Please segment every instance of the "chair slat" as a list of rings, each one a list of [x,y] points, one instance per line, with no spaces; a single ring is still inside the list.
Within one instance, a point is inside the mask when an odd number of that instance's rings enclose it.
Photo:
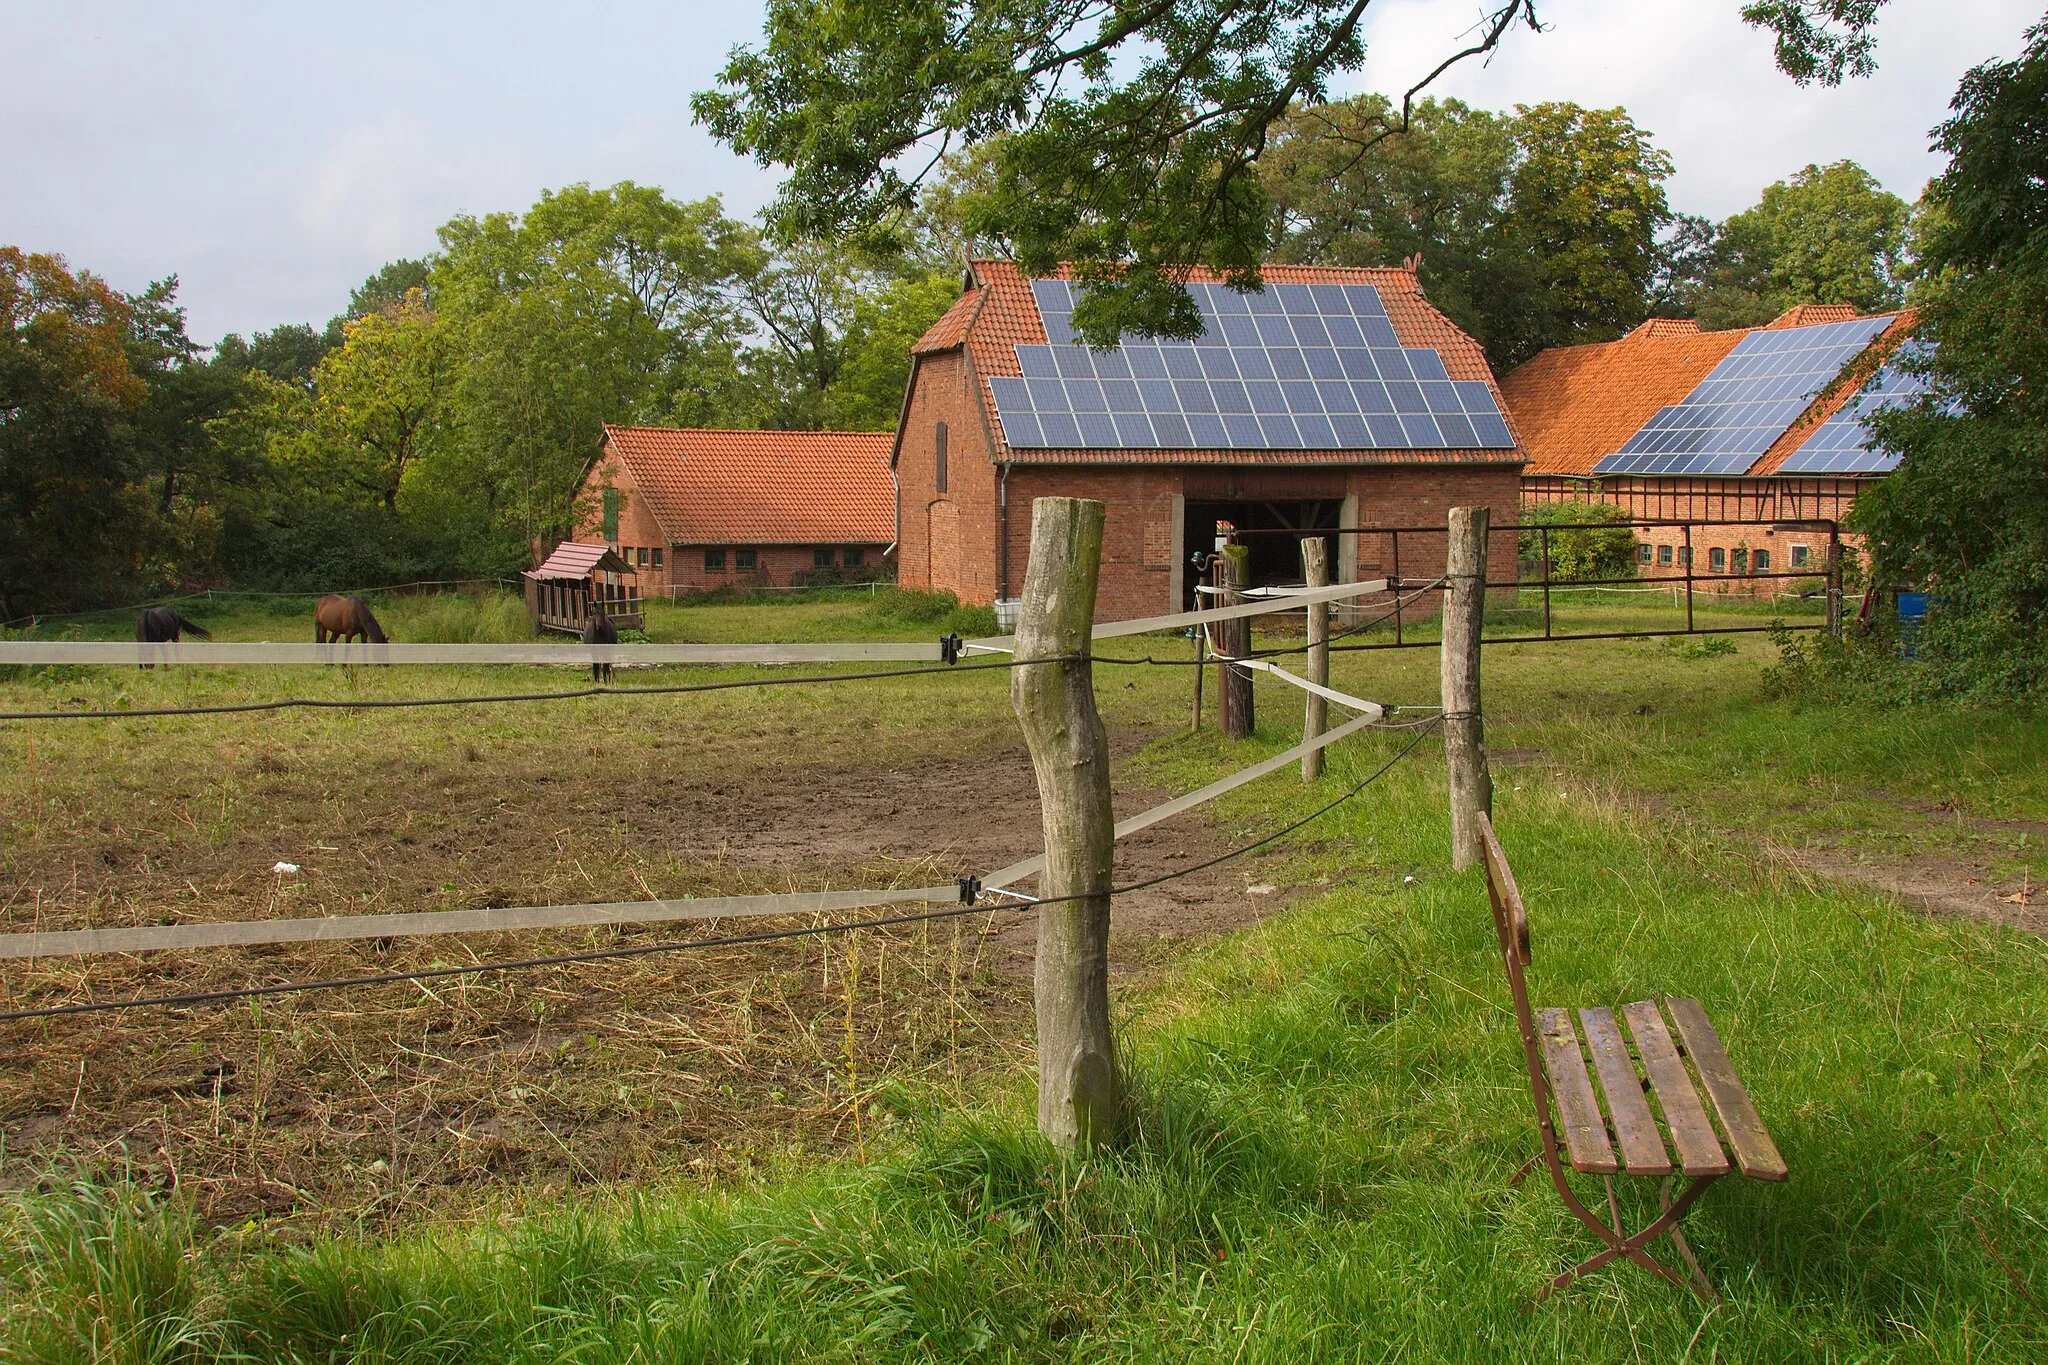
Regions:
[[[1684,1045],[1717,1112],[1730,1149],[1742,1174],[1756,1180],[1785,1181],[1790,1171],[1740,1081],[1716,1033],[1698,1001],[1688,998],[1667,997],[1666,1004]]]
[[[1566,1009],[1546,1008],[1537,1012],[1546,1073],[1556,1103],[1571,1166],[1576,1171],[1611,1174],[1618,1170],[1584,1059]]]
[[[1602,1007],[1579,1009],[1579,1020],[1613,1127],[1625,1170],[1634,1175],[1668,1175],[1674,1170],[1643,1091],[1643,1084],[1611,1009]]]
[[[1655,1002],[1643,1001],[1625,1005],[1622,1011],[1654,1090],[1682,1169],[1688,1176],[1724,1175],[1731,1167],[1703,1107],[1691,1077],[1679,1055]]]

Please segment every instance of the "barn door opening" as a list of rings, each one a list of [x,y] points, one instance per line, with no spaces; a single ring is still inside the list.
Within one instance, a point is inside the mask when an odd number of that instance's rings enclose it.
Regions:
[[[1181,610],[1192,610],[1196,605],[1195,585],[1208,577],[1197,567],[1234,535],[1250,549],[1249,586],[1282,586],[1302,583],[1299,542],[1309,533],[1341,526],[1342,499],[1294,500],[1200,501],[1189,499],[1186,504],[1183,543],[1190,562],[1184,566]],[[1336,537],[1327,535],[1329,563],[1338,564]]]

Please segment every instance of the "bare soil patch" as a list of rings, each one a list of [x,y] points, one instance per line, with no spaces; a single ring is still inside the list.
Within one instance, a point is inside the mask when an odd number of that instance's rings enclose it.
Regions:
[[[1030,917],[1003,913],[845,935],[244,1002],[0,1025],[0,1042],[20,1060],[0,1076],[0,1181],[21,1184],[67,1162],[116,1167],[190,1192],[208,1217],[393,1219],[466,1207],[492,1195],[663,1176],[731,1178],[770,1160],[859,1144],[891,1119],[900,1082],[959,1087],[1030,1064]],[[115,763],[97,787],[44,795],[54,813],[0,854],[5,927],[27,929],[886,884],[984,872],[1038,849],[1036,787],[1021,743],[865,765],[795,757],[765,766],[660,745],[537,755],[515,743],[394,752],[349,769],[325,767],[296,745],[258,740],[219,744],[200,772],[138,773]],[[223,953],[0,964],[5,1007],[351,975],[664,941],[691,931],[656,928],[288,946]],[[1117,901],[1113,967],[1122,983],[1138,981],[1186,939],[1239,927],[1288,903],[1272,854],[1227,863]],[[1120,844],[1118,880],[1142,880],[1209,858],[1227,846],[1223,832],[1196,811]],[[1169,795],[1128,785],[1117,796],[1121,816]],[[786,920],[704,925],[701,936],[779,928]],[[1113,744],[1126,757],[1149,736],[1126,731]],[[278,859],[301,865],[297,876],[269,872]]]

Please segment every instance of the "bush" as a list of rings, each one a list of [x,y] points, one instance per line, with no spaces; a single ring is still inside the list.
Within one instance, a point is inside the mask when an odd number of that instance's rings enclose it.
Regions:
[[[939,635],[956,634],[970,638],[997,634],[997,623],[992,606],[963,607],[955,594],[949,591],[933,592],[911,589],[891,588],[877,591],[865,614],[877,623],[901,626],[922,626]]]
[[[1547,544],[1552,582],[1569,582],[1632,577],[1636,571],[1636,536],[1627,525],[1615,525],[1629,520],[1624,510],[1602,502],[1576,501],[1561,503],[1522,503],[1518,521],[1523,528],[1518,541],[1521,560],[1535,563],[1540,573],[1544,550]]]

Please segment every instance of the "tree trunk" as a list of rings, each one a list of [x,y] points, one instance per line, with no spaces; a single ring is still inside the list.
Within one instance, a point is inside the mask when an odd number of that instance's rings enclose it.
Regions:
[[[1046,865],[1038,886],[1041,899],[1075,898],[1039,909],[1035,977],[1039,1080],[1038,1117],[1042,1134],[1069,1150],[1101,1144],[1114,1134],[1118,1106],[1118,1081],[1108,1007],[1107,967],[1114,840],[1106,735],[1094,702],[1089,651],[1106,512],[1101,501],[1045,497],[1034,501],[1031,546],[1016,635],[1017,659],[1059,659],[1015,668],[1011,695],[1031,754],[1041,801]]]
[[[1441,679],[1454,869],[1463,870],[1480,863],[1483,850],[1476,816],[1491,810],[1491,783],[1485,754],[1481,697],[1481,647],[1490,508],[1452,508],[1449,517],[1441,658]]]

